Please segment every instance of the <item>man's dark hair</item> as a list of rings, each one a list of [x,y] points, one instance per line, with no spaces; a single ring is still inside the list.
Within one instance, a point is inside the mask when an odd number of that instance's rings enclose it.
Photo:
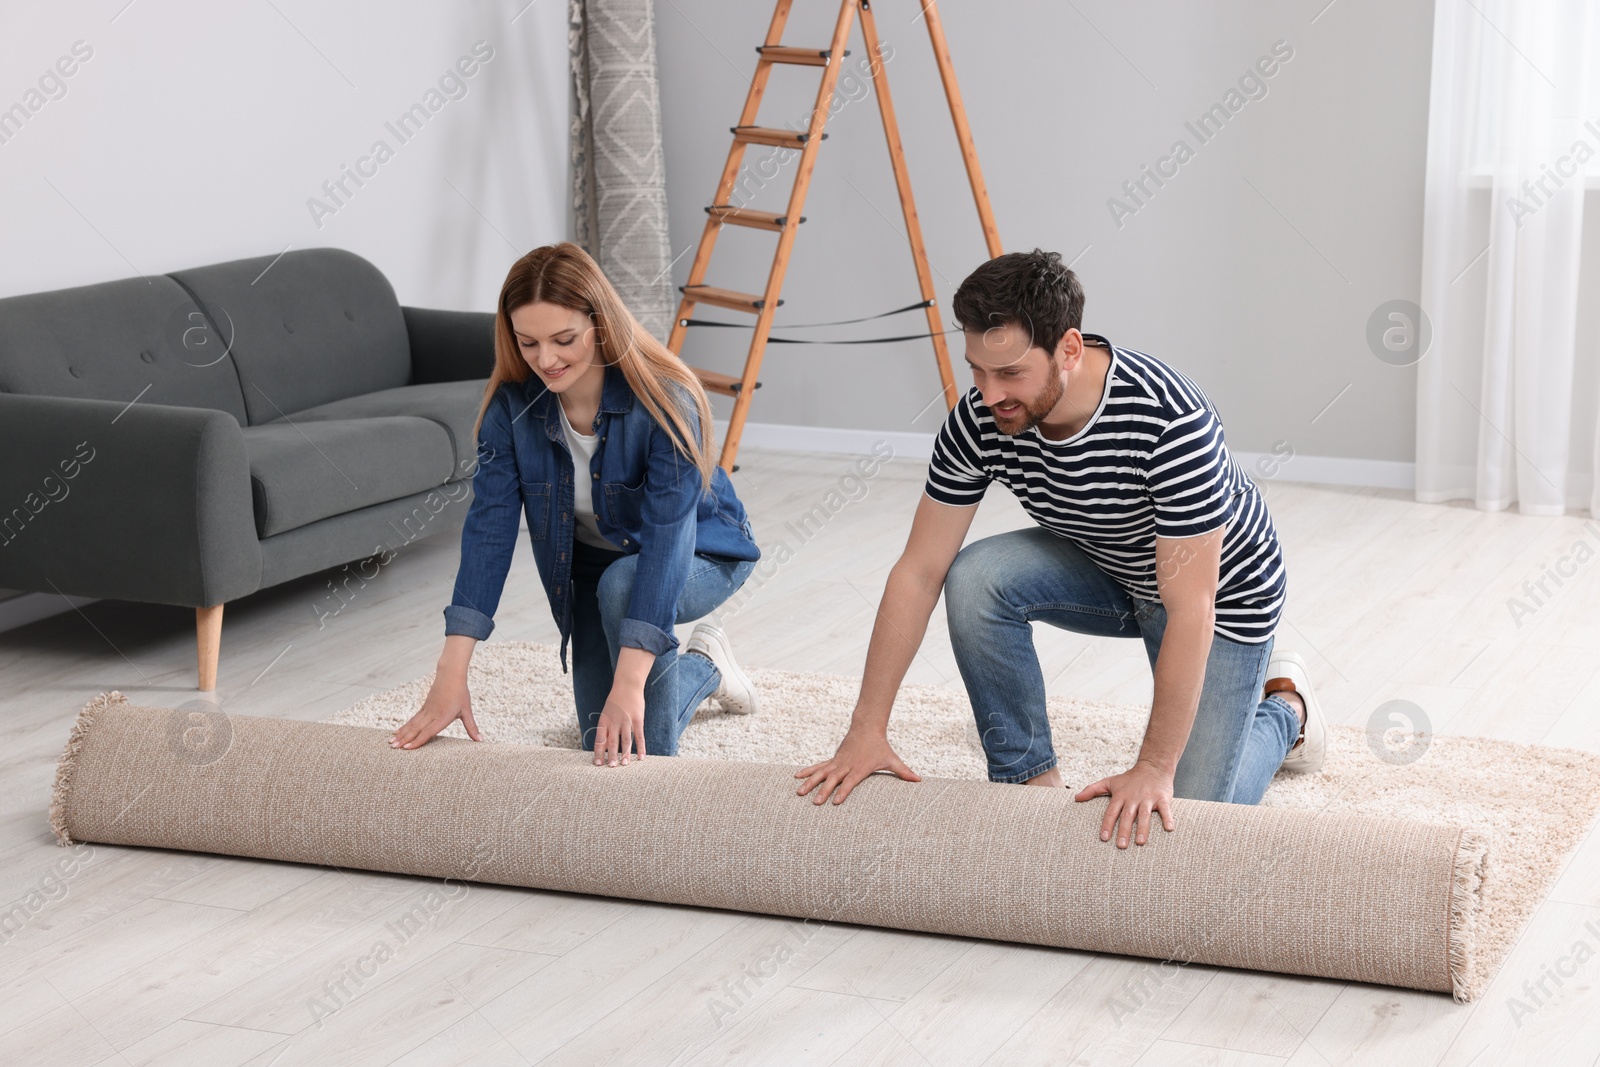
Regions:
[[[1051,355],[1068,329],[1080,328],[1085,297],[1077,276],[1061,262],[1061,255],[1036,248],[1032,252],[1003,254],[982,264],[964,279],[954,294],[952,305],[957,326],[965,331],[982,331],[1014,323],[1028,332],[1032,343]]]

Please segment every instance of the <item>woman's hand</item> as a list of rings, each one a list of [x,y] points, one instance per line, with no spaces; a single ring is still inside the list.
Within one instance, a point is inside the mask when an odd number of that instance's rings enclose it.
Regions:
[[[646,756],[644,727],[645,703],[642,686],[630,686],[617,682],[611,690],[598,721],[594,746],[595,766],[604,764],[613,767],[629,763],[631,752],[636,748],[640,761]]]
[[[428,695],[421,709],[397,731],[390,741],[391,748],[414,749],[426,743],[458,718],[462,721],[469,736],[475,741],[483,740],[473,718],[465,667],[458,670],[441,667],[436,673]]]
[[[645,707],[644,689],[655,660],[655,654],[638,647],[626,646],[620,649],[613,677],[613,685],[598,721],[594,743],[595,766],[605,764],[613,767],[630,763],[630,754],[635,750],[642,761],[646,754],[644,727]]]

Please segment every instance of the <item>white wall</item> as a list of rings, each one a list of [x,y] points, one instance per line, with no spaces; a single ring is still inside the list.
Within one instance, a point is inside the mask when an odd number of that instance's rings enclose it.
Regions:
[[[1085,327],[1168,359],[1197,378],[1219,406],[1237,451],[1267,453],[1284,441],[1301,457],[1361,460],[1395,475],[1412,457],[1414,370],[1379,363],[1363,339],[1368,314],[1386,300],[1417,295],[1431,22],[1427,0],[1116,4],[1110,0],[944,0],[940,3],[1006,248],[1050,247],[1075,260],[1089,295]],[[566,233],[566,44],[563,0],[313,4],[307,0],[217,6],[186,0],[100,0],[82,6],[0,1],[0,109],[19,102],[78,40],[94,52],[0,149],[0,296],[318,245],[346,247],[378,263],[407,304],[487,309],[512,257]],[[875,104],[860,86],[829,126],[785,292],[787,322],[850,317],[907,303],[917,297]],[[682,282],[769,17],[766,1],[661,0],[656,8],[676,278]],[[926,435],[941,419],[926,342],[879,347],[772,347],[752,417],[760,423],[801,426]],[[941,302],[985,254],[915,0],[878,0],[878,15]],[[480,39],[495,55],[410,143],[398,145],[384,129]],[[1205,146],[1184,129],[1282,39],[1295,57]],[[760,288],[773,236],[728,228],[710,280],[734,288]],[[1182,136],[1198,150],[1134,215],[1114,224],[1106,202]],[[397,153],[319,229],[306,203],[383,137]],[[816,86],[815,68],[779,68],[761,118],[771,126],[805,118]],[[684,355],[699,365],[735,372],[744,356],[736,337],[696,331]],[[786,42],[824,44],[837,4],[798,0]],[[835,337],[920,331],[915,315],[836,331]],[[755,203],[781,206],[787,172]]]
[[[1075,260],[1088,294],[1085,328],[1165,358],[1196,378],[1219,407],[1235,450],[1268,454],[1283,441],[1300,456],[1375,461],[1399,473],[1413,456],[1415,371],[1379,362],[1364,340],[1368,315],[1386,300],[1418,297],[1432,5],[1424,0],[1307,0],[1229,4],[942,0],[940,6],[1005,248],[1046,247]],[[780,323],[848,318],[910,303],[917,294],[875,103],[867,95],[830,120],[790,269]],[[656,6],[674,255],[696,243],[768,20],[771,4],[664,0]],[[759,422],[898,432],[931,432],[942,418],[930,349],[924,341],[869,348],[775,346],[769,350],[752,415]],[[887,65],[941,301],[986,256],[916,0],[881,0],[873,6],[893,57]],[[769,262],[774,235],[728,227],[713,263],[711,284],[759,291]],[[1203,145],[1186,129],[1281,39],[1294,53],[1210,142]],[[1119,228],[1106,204],[1183,137],[1196,153]],[[759,121],[776,127],[807,117],[818,69],[778,68]],[[684,352],[691,363],[731,372],[743,364],[743,348],[733,331],[696,330]],[[825,46],[837,4],[798,1],[784,43]],[[919,332],[924,320],[912,315],[838,330],[836,337]],[[782,208],[792,165],[755,205]],[[865,54],[857,33],[846,69]],[[707,307],[705,317],[739,318]],[[682,284],[691,255],[676,268]]]
[[[302,0],[217,4],[188,0],[101,0],[85,4],[0,4],[0,109],[33,104],[37,110],[0,128],[0,297],[316,246],[336,246],[364,255],[386,273],[403,304],[490,310],[509,263],[529,248],[566,237],[567,46],[565,0],[440,2],[363,0],[332,5]],[[382,140],[394,151],[372,176],[319,224],[306,203]],[[480,40],[493,57],[429,102],[424,95]],[[439,107],[404,144],[384,126],[418,102]],[[89,56],[58,82],[47,76],[76,43]],[[59,609],[58,597],[39,612]]]
[[[78,40],[93,53],[65,82],[65,95],[48,100],[0,145],[0,296],[30,292],[313,246],[338,246],[368,257],[386,273],[404,303],[453,308],[489,309],[510,261],[533,246],[565,236],[567,89],[565,3],[539,0],[516,19],[526,0],[444,2],[363,0],[332,5],[303,0],[218,4],[185,0],[99,0],[88,5],[6,3],[0,10],[0,109],[19,102]],[[494,54],[427,122],[421,132],[404,144],[384,127],[423,96],[479,40]],[[317,222],[306,204],[382,138],[395,152],[338,210]]]

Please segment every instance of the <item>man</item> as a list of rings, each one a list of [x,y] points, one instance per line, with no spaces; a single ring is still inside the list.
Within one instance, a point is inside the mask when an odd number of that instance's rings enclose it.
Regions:
[[[1057,254],[1037,251],[997,256],[964,279],[952,302],[975,383],[941,428],[905,550],[891,572],[878,612],[851,726],[833,758],[799,771],[799,794],[840,804],[863,778],[881,770],[918,781],[886,739],[890,709],[943,588],[953,650],[973,708],[992,781],[1062,786],[1050,737],[1044,682],[1029,624],[1040,621],[1088,635],[1143,638],[1155,676],[1149,723],[1134,767],[1077,792],[1077,801],[1109,796],[1100,839],[1145,844],[1153,815],[1171,832],[1173,797],[1255,804],[1280,766],[1303,773],[1321,768],[1326,727],[1300,656],[1273,652],[1273,636],[1287,589],[1281,549],[1263,498],[1227,451],[1218,414],[1195,383],[1156,358],[1080,331],[1084,290]],[[978,504],[992,480],[1009,487],[1037,525],[962,545]]]

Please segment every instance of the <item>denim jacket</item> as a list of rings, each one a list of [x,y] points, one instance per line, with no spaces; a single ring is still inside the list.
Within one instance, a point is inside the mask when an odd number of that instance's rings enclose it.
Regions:
[[[600,441],[587,471],[600,534],[627,553],[640,555],[628,611],[620,631],[620,644],[661,654],[678,645],[673,630],[677,605],[694,553],[740,560],[760,559],[747,514],[723,469],[716,467],[710,490],[702,493],[699,471],[679,453],[668,430],[655,421],[636,398],[619,369],[606,365],[601,401],[593,429]],[[519,510],[526,518],[536,566],[560,631],[563,669],[572,626],[571,575],[573,552],[574,463],[563,432],[557,399],[534,374],[522,383],[503,382],[487,406],[478,436],[478,464],[473,476],[474,496],[462,530],[461,559],[451,604],[445,608],[446,635],[463,634],[482,640],[490,635],[519,530]],[[687,409],[691,426],[699,425],[692,406]]]

